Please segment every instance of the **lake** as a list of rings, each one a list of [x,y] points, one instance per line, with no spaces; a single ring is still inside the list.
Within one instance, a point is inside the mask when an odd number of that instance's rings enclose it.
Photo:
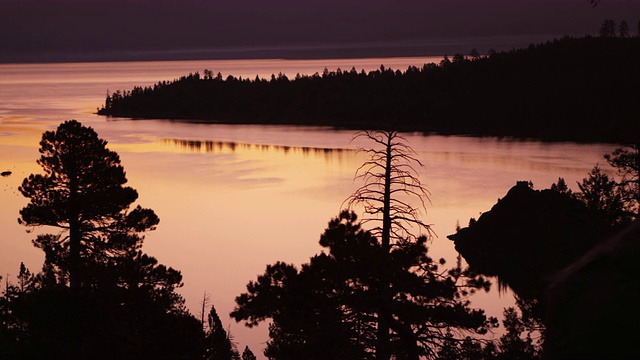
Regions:
[[[234,305],[234,298],[245,290],[245,285],[264,271],[266,265],[280,260],[299,265],[321,250],[318,241],[329,220],[338,214],[344,201],[361,184],[353,180],[356,169],[366,159],[358,149],[369,144],[353,137],[356,132],[313,127],[201,124],[180,121],[112,119],[92,114],[104,103],[107,92],[130,89],[135,85],[148,85],[206,69],[238,77],[269,77],[280,72],[288,75],[321,73],[325,69],[377,69],[383,64],[396,70],[441,60],[435,57],[320,60],[250,60],[0,65],[0,171],[11,170],[13,175],[0,178],[0,274],[14,281],[21,261],[33,271],[39,271],[45,256],[29,241],[35,236],[17,223],[18,211],[28,202],[16,191],[23,178],[41,170],[36,163],[42,131],[55,129],[60,122],[73,118],[94,128],[120,156],[131,186],[140,193],[138,203],[155,211],[161,220],[157,230],[148,234],[143,249],[162,263],[182,271],[185,285],[181,290],[192,313],[198,316],[205,291],[242,350],[246,344],[260,357],[267,334],[266,324],[250,330],[227,317]],[[423,220],[432,225],[437,236],[430,245],[432,256],[446,258],[453,265],[457,254],[446,235],[453,233],[457,223],[465,226],[470,219],[487,210],[519,180],[531,180],[537,189],[547,188],[561,176],[573,188],[597,162],[611,174],[602,155],[613,150],[614,144],[547,143],[505,139],[409,134],[404,135],[425,167],[419,169],[421,179],[432,195]],[[474,295],[471,304],[501,318],[502,308],[514,304],[510,294],[499,294],[495,285],[491,293]]]

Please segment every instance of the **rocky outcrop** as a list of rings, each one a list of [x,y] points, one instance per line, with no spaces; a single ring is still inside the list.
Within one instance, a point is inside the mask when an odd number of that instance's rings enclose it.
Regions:
[[[462,255],[472,268],[485,275],[496,276],[521,296],[528,296],[532,292],[538,293],[544,288],[549,276],[576,259],[594,246],[604,235],[607,229],[606,225],[598,219],[579,201],[570,196],[551,190],[533,190],[527,182],[519,182],[487,212],[483,213],[477,221],[447,237],[455,242],[456,250]]]
[[[533,315],[543,320],[547,330],[543,356],[549,359],[626,359],[637,358],[636,331],[632,331],[640,324],[640,267],[637,260],[640,256],[640,221],[635,222],[616,234],[610,234],[610,228],[579,201],[570,196],[550,190],[535,191],[525,182],[519,182],[492,209],[481,216],[478,221],[450,236],[457,249],[471,266],[483,274],[497,276],[523,298],[536,300],[537,312]]]

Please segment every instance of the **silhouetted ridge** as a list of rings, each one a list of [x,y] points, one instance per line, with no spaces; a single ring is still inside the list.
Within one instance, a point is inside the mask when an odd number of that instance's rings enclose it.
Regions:
[[[640,79],[640,38],[587,38],[566,38],[486,57],[455,55],[451,62],[447,57],[438,65],[431,63],[401,71],[383,67],[368,73],[354,69],[329,71],[289,79],[285,74],[272,75],[271,80],[215,76],[211,70],[186,76],[171,82],[162,82],[150,87],[135,87],[132,91],[116,92],[109,96],[99,114],[119,117],[201,119],[213,122],[319,125],[365,129],[386,128],[391,122],[396,129],[451,134],[472,134],[553,140],[631,142],[630,136],[640,132],[640,124],[637,119],[640,108],[638,83]]]

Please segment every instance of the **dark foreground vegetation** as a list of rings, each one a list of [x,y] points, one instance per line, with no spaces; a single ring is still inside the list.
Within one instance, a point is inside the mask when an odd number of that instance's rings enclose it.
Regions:
[[[273,75],[270,80],[223,77],[210,70],[185,76],[177,80],[109,95],[98,114],[119,117],[181,119],[195,119],[214,122],[237,123],[324,125],[357,129],[388,128],[391,124],[395,129],[450,134],[469,134],[557,140],[613,142],[631,142],[640,131],[637,117],[640,112],[640,87],[640,37],[615,37],[603,32],[602,37],[566,38],[511,51],[480,56],[475,52],[468,56],[457,54],[450,59],[446,57],[438,64],[427,64],[402,71],[382,67],[368,73],[354,69],[325,70],[322,74],[288,76],[284,74]]]
[[[596,166],[578,186],[580,191],[572,192],[561,177],[549,190],[535,191],[529,182],[518,183],[494,208],[451,237],[469,266],[459,257],[453,266],[429,256],[430,227],[421,220],[420,208],[410,206],[409,197],[424,205],[429,196],[413,167],[421,165],[402,136],[396,131],[364,131],[359,135],[369,140],[368,159],[357,172],[362,184],[346,202],[348,208],[331,220],[319,239],[324,251],[300,266],[279,262],[271,265],[237,297],[232,317],[250,327],[269,320],[269,340],[263,353],[270,359],[484,359],[631,358],[636,352],[633,333],[627,330],[640,322],[637,256],[640,225],[635,220],[640,210],[640,155],[638,145],[623,146],[604,157],[618,172],[617,180],[608,176]],[[30,201],[19,213],[19,222],[30,229],[43,226],[53,231],[37,235],[32,243],[46,253],[42,270],[34,274],[21,263],[16,279],[6,279],[0,302],[0,359],[169,359],[252,360],[256,357],[247,346],[241,354],[225,329],[213,305],[208,311],[206,293],[198,318],[188,312],[177,289],[182,286],[182,274],[141,251],[145,232],[154,230],[160,221],[153,210],[134,205],[138,193],[129,186],[118,155],[91,129],[72,119],[43,134],[38,163],[44,172],[25,178],[19,191]],[[491,288],[486,276],[494,276],[515,291],[518,308],[504,309],[504,335],[493,341],[483,336],[497,327],[499,321],[470,306],[469,295]],[[362,209],[362,219],[352,210]]]
[[[34,274],[21,263],[16,281],[6,280],[0,303],[0,359],[207,359],[240,358],[223,327],[213,306],[210,310],[206,322],[198,320],[185,309],[184,300],[175,290],[183,285],[181,272],[161,264],[141,250],[144,232],[154,230],[160,221],[153,210],[132,205],[138,197],[137,191],[126,185],[127,180],[118,155],[106,147],[107,142],[99,138],[93,129],[85,127],[73,119],[60,125],[56,131],[48,131],[43,134],[38,162],[43,174],[33,174],[24,180],[19,190],[30,201],[20,212],[18,221],[29,229],[44,226],[52,233],[38,235],[32,242],[46,254],[41,272]]]

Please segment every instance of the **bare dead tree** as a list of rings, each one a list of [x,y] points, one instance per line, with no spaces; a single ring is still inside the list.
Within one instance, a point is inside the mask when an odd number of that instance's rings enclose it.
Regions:
[[[388,256],[393,246],[400,246],[404,243],[417,240],[420,235],[431,237],[433,233],[430,226],[419,218],[422,211],[426,214],[426,205],[430,194],[419,179],[415,166],[424,166],[417,158],[415,152],[397,131],[387,130],[367,131],[358,132],[354,138],[365,138],[373,142],[373,147],[360,150],[367,153],[369,158],[357,169],[355,179],[365,182],[346,201],[349,208],[362,205],[366,214],[362,223],[375,223],[370,232],[380,238],[384,255]],[[376,359],[387,360],[391,357],[390,340],[390,328],[394,321],[391,309],[392,298],[391,283],[392,279],[383,271],[380,275],[380,302],[378,310],[376,349]],[[416,207],[411,204],[410,199],[417,199],[420,206]],[[418,233],[411,227],[417,227],[418,232],[424,231],[425,235]]]
[[[202,307],[200,317],[201,315],[201,322],[203,329],[203,331],[206,331],[206,324],[205,319],[206,309],[210,303],[210,294],[209,294],[205,291],[203,296],[203,300],[201,302]]]
[[[430,237],[434,234],[430,226],[419,218],[422,213],[426,214],[426,202],[430,202],[430,193],[421,182],[415,166],[424,166],[416,157],[416,153],[408,144],[405,138],[396,131],[376,131],[360,131],[354,138],[365,138],[372,141],[377,148],[363,148],[359,150],[368,153],[369,158],[357,169],[355,179],[365,182],[345,201],[350,209],[361,205],[368,216],[362,220],[362,224],[371,222],[378,223],[370,231],[381,239],[383,247],[389,248],[395,243],[400,244],[405,241],[414,240],[421,235]],[[410,203],[411,198],[420,204],[416,207]],[[410,227],[417,227],[417,231],[423,231],[426,233],[418,233]]]

